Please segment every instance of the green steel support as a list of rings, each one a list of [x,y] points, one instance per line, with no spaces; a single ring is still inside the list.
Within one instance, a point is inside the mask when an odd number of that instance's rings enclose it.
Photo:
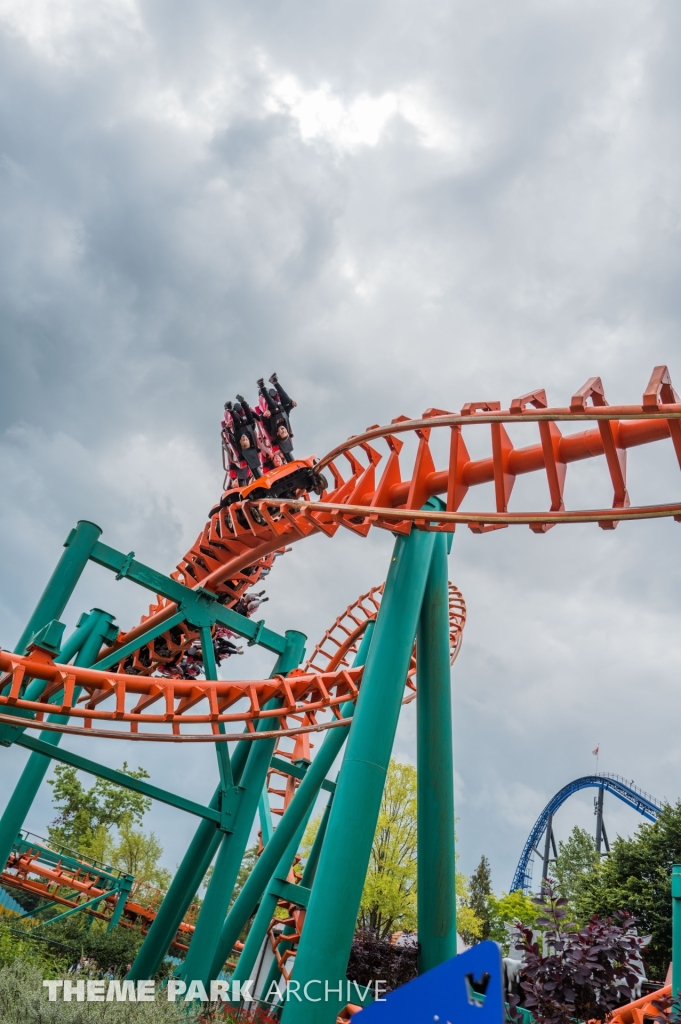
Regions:
[[[215,743],[215,748],[222,787],[225,794],[230,793],[232,797],[236,796],[234,789],[234,784],[228,746],[226,742]],[[207,626],[201,626],[199,629],[205,679],[218,680],[211,629]],[[224,723],[219,723],[218,727],[221,733],[225,732]]]
[[[118,924],[121,917],[134,880],[133,876],[129,875],[121,876],[118,894],[118,898],[111,918],[107,927],[107,933],[112,932]]]
[[[196,627],[211,626],[218,622],[247,640],[250,645],[257,644],[278,655],[284,655],[287,645],[286,638],[266,628],[264,622],[252,620],[221,604],[215,595],[199,586],[190,588],[134,559],[134,553],[125,554],[101,542],[96,542],[90,556],[92,561],[116,573],[116,579],[125,578],[175,603],[180,607],[181,619]],[[110,664],[115,663],[108,658]],[[168,628],[167,621],[164,630]]]
[[[17,744],[32,750],[49,762],[50,758],[66,763],[80,770],[115,783],[146,796],[197,816],[206,818],[220,824],[221,816],[219,811],[163,789],[140,779],[136,779],[117,770],[109,768],[73,752],[60,750],[52,752],[51,745],[42,740],[27,735],[17,740]]]
[[[280,895],[276,890],[282,887],[276,883],[287,882],[287,878],[313,809],[315,804],[311,804],[279,862],[270,880],[266,890],[261,897],[258,909],[232,976],[232,980],[246,981],[251,974],[274,914]],[[290,899],[298,898],[303,892],[310,893],[307,889],[294,883],[289,883]],[[215,962],[212,970],[215,972]]]
[[[268,927],[277,901],[276,896],[267,892],[274,879],[286,879],[301,840],[305,825],[319,794],[321,787],[347,738],[350,726],[328,730],[317,755],[309,766],[279,824],[244,884],[225,921],[212,964],[210,978],[216,978],[239,936],[260,900],[261,904],[249,935],[248,956],[246,948],[242,951],[234,977],[244,981],[249,976]],[[369,651],[374,624],[370,622],[354,661],[355,667],[364,664]],[[342,717],[353,717],[355,707],[354,702],[346,702],[341,708]]]
[[[293,973],[302,990],[308,980],[319,979],[338,991],[344,979],[396,729],[436,534],[413,529],[409,535],[397,537],[370,648],[356,710],[339,778],[331,815]],[[344,1001],[338,992],[329,1001],[286,1004],[281,1024],[331,1024]]]
[[[54,655],[54,661],[58,664],[67,664],[77,655],[76,665],[90,667],[103,643],[112,641],[119,630],[113,623],[113,616],[99,609],[93,609],[88,613],[83,613],[80,617],[76,628],[60,649],[51,645],[43,638],[45,633],[56,635],[58,631],[63,630],[63,624],[52,620],[47,627],[36,635],[46,649],[50,649]],[[26,731],[24,727],[4,724],[0,726],[0,744],[9,746]],[[45,687],[45,680],[33,679],[28,681],[22,694],[24,700],[38,700]],[[5,709],[19,718],[35,720],[35,713],[23,708]],[[50,698],[50,703],[58,704],[63,693],[62,688]],[[99,648],[92,654],[97,642],[99,637]],[[50,733],[46,731],[42,738],[50,737]],[[59,743],[60,737],[51,742]]]
[[[97,896],[82,904],[71,908],[63,913],[58,915],[43,922],[35,927],[38,928],[53,924],[70,916],[78,912],[82,911],[99,903],[107,897],[99,893]]]
[[[251,747],[239,786],[241,791],[239,803],[233,821],[233,832],[223,838],[187,956],[179,975],[184,981],[198,979],[206,983],[210,976],[210,968],[248,840],[276,742],[275,738],[250,742]],[[272,675],[287,673],[298,666],[304,655],[305,635],[297,631],[286,631],[287,648],[278,659]],[[258,731],[272,730],[272,720],[261,719],[258,724]]]
[[[215,855],[223,836],[214,822],[204,820],[200,823],[165,896],[127,977],[135,981],[153,978],[158,970],[171,942]],[[242,741],[237,746],[232,759],[232,768],[235,784],[239,784],[250,749],[250,741]],[[218,785],[209,806],[217,808],[221,797],[221,785]]]
[[[278,757],[274,755],[271,761],[271,767],[281,772],[286,775],[292,776],[300,780],[304,778],[308,768],[311,762],[291,762]],[[322,783],[321,788],[331,793],[335,792],[336,785],[334,781],[327,779]],[[369,627],[373,628],[373,622],[371,622]]]
[[[274,831],[273,826],[272,815],[269,802],[267,781],[264,786],[259,800],[258,809],[263,845],[266,846],[269,842]]]
[[[417,798],[418,815],[417,838],[419,973],[424,973],[456,955],[455,837],[454,832],[454,792],[449,633],[447,544],[445,534],[437,534],[417,632]]]
[[[150,979],[155,976],[186,912],[199,887],[220,843],[222,835],[215,821],[203,820],[199,825],[156,915],[126,978],[133,981]],[[209,807],[217,809],[221,793],[221,786],[217,786]]]
[[[34,749],[11,796],[0,820],[0,867],[5,865],[15,841],[51,763],[51,750],[57,747],[61,739],[61,733],[43,731],[40,739],[20,735],[16,742]],[[89,626],[80,638],[82,642],[74,664],[87,667],[93,663],[102,645],[103,639],[109,636],[113,618],[110,614],[99,609],[93,609],[88,618]],[[54,714],[47,717],[48,721],[62,723],[67,721],[67,717]],[[67,642],[60,657],[71,656],[72,645]],[[37,687],[44,688],[44,682],[36,680]],[[36,743],[41,749],[37,752]]]
[[[333,798],[333,793],[327,803],[323,813],[315,839],[304,869],[300,884],[311,891],[328,825]],[[266,997],[270,990],[273,981],[278,981],[281,973],[276,957],[272,963],[262,991]],[[280,955],[293,947],[291,942],[279,942],[279,949]],[[291,925],[286,925],[282,933],[283,936],[295,934],[296,928]],[[268,1002],[275,1002],[274,998]]]
[[[92,858],[75,854],[66,847],[57,845],[53,848],[49,848],[35,841],[24,837],[23,832],[13,846],[13,850],[21,856],[27,854],[33,859],[37,859],[51,867],[60,866],[68,870],[77,871],[85,867],[96,885],[102,888],[107,882],[110,889],[119,884],[121,877],[125,877],[122,873]]]
[[[311,889],[315,878],[322,849],[328,826],[328,822],[333,802],[333,794],[329,799],[322,814],[320,822],[310,853],[306,862],[301,880],[301,885]]]
[[[133,641],[116,649],[110,654],[99,659],[96,666],[97,670],[104,671],[124,660],[157,637],[183,622],[183,613],[177,613],[154,627],[153,627]]]
[[[16,654],[25,654],[32,637],[52,620],[59,620],[89,559],[101,533],[101,528],[95,524],[87,521],[80,521],[65,542],[65,549],[30,619],[15,648]]]
[[[47,903],[40,906],[36,906],[31,910],[21,915],[18,920],[24,921],[26,919],[35,915],[56,905],[60,901],[52,900]]]
[[[213,979],[217,977],[240,934],[273,877],[278,877],[283,861],[288,855],[291,842],[297,841],[286,867],[286,877],[300,840],[296,838],[302,823],[310,813],[319,794],[322,782],[331,768],[347,737],[350,727],[329,730],[319,751],[297,789],[290,804],[243,886],[224,923],[216,948],[209,977]],[[342,706],[343,717],[350,717],[354,711],[354,704],[348,702]]]
[[[672,996],[676,997],[681,991],[681,864],[674,864],[672,871],[671,884],[672,906]]]

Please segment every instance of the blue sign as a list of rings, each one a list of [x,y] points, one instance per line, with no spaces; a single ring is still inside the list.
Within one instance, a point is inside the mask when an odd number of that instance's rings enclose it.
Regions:
[[[365,1008],[352,1019],[362,1024],[502,1024],[504,1016],[501,955],[499,947],[493,941],[484,941],[386,995],[385,1001],[376,1002]]]

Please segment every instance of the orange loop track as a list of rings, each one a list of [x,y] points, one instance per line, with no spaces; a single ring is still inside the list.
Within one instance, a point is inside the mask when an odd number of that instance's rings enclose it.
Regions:
[[[568,407],[549,408],[543,388],[513,399],[505,411],[498,400],[468,402],[459,413],[430,408],[418,419],[400,416],[385,426],[376,425],[340,444],[318,462],[303,460],[333,477],[333,483],[317,501],[245,500],[213,509],[204,530],[178,565],[175,578],[192,588],[199,585],[233,605],[272,563],[276,552],[315,533],[333,536],[341,526],[363,537],[374,527],[407,534],[412,528],[451,531],[464,524],[476,534],[522,524],[541,534],[559,523],[597,523],[602,529],[614,529],[620,521],[672,517],[681,521],[681,502],[631,507],[626,478],[627,451],[669,438],[681,466],[681,398],[675,393],[666,365],[654,369],[639,405],[608,405],[600,378],[590,378],[573,396]],[[567,510],[563,501],[567,466],[576,462],[601,456],[614,493],[610,509]],[[517,476],[533,472],[546,474],[548,510],[509,511],[509,504]],[[130,670],[150,674],[172,651],[173,638],[166,633],[147,648],[143,662],[137,657]],[[119,647],[173,615],[177,606],[162,599],[136,628],[118,638]],[[466,512],[459,510],[470,489],[486,483],[494,484],[494,509]],[[471,460],[463,434],[473,427],[489,430],[491,455],[486,458]],[[520,424],[536,424],[538,443],[516,449],[505,427]],[[434,430],[447,439],[447,465],[438,469],[431,447]],[[560,427],[591,422],[591,429],[564,435]],[[403,452],[405,435],[415,441],[416,454],[408,459]],[[372,444],[378,440],[387,444],[388,456],[380,472],[384,457]],[[443,510],[422,507],[430,498],[441,497]],[[192,637],[185,634],[178,643],[187,646]]]
[[[655,367],[639,405],[608,406],[600,378],[591,378],[573,395],[569,407],[549,408],[544,390],[537,390],[513,400],[505,411],[497,400],[466,403],[459,413],[429,408],[419,420],[401,416],[385,427],[376,425],[344,442],[320,460],[306,459],[300,463],[324,471],[334,480],[319,500],[270,498],[220,503],[173,575],[190,589],[200,585],[233,607],[290,544],[320,532],[332,537],[341,526],[362,537],[375,527],[406,535],[412,529],[452,531],[464,523],[476,534],[521,523],[542,534],[558,523],[597,523],[602,529],[614,529],[620,520],[671,517],[681,521],[681,502],[631,507],[626,478],[627,450],[669,438],[681,466],[681,400],[674,390],[666,366]],[[42,714],[55,710],[82,719],[86,729],[103,722],[128,723],[130,736],[145,723],[169,727],[178,735],[181,724],[207,724],[216,733],[221,723],[244,722],[252,732],[258,719],[277,719],[284,729],[287,715],[297,715],[301,728],[322,728],[318,715],[339,716],[339,704],[355,696],[362,672],[348,667],[347,659],[328,660],[325,672],[298,671],[283,679],[225,682],[160,678],[154,674],[197,638],[186,622],[144,645],[115,672],[58,668],[0,653],[0,668],[11,675],[11,692],[0,703]],[[614,492],[611,509],[566,510],[563,497],[567,465],[601,455]],[[537,471],[545,473],[549,510],[510,511],[509,504],[517,475]],[[178,606],[161,598],[137,627],[119,636],[113,649],[129,643],[174,614]],[[492,482],[495,508],[489,511],[461,512],[462,503],[471,487]],[[472,461],[463,434],[472,426],[490,431],[491,456]],[[537,424],[538,443],[516,450],[505,428],[509,424]],[[49,683],[39,702],[22,701],[22,678],[31,674]],[[438,469],[430,446],[435,429],[447,439],[447,466]],[[564,436],[561,425],[591,421],[593,428]],[[371,444],[379,439],[386,443],[389,454],[380,473],[383,456]],[[402,437],[412,436],[416,455],[405,457]],[[280,711],[263,711],[265,703],[275,697],[283,703]],[[83,686],[86,694],[75,704],[70,696],[75,686]],[[63,686],[63,705],[46,703]],[[207,711],[188,713],[201,702],[207,702]],[[128,707],[128,694],[140,697],[133,709]],[[318,649],[316,666],[325,660]]]
[[[0,651],[0,687],[10,686],[9,693],[0,696],[0,722],[52,731],[112,738],[183,742],[220,742],[300,735],[349,724],[340,711],[340,704],[356,700],[364,668],[352,668],[349,661],[368,622],[377,616],[383,587],[375,587],[352,604],[325,634],[303,670],[265,680],[174,680],[55,664],[46,652],[37,647],[26,657]],[[465,603],[459,590],[449,583],[451,662],[458,656],[466,618]],[[20,696],[22,684],[29,678],[45,680],[45,689],[38,700],[26,700]],[[82,726],[62,725],[46,722],[45,715],[56,712],[82,720]],[[415,696],[416,657],[413,653],[407,680],[407,703]],[[245,723],[248,732],[227,734],[219,731],[221,723]],[[210,725],[210,733],[181,734],[180,725]],[[16,719],[9,711],[16,708],[36,713],[35,719]],[[106,730],[93,726],[108,723],[127,723],[128,729]],[[170,732],[140,732],[140,726],[170,726]],[[273,729],[255,729],[255,723],[271,721]],[[282,706],[268,710],[263,706],[276,698]],[[61,694],[61,703],[49,702],[55,694]],[[331,714],[328,720],[317,721],[318,714]],[[134,707],[128,711],[131,696],[137,698]],[[325,670],[318,663],[325,659],[329,664]],[[329,643],[335,650],[334,656],[327,653]],[[196,714],[199,703],[206,709]],[[77,688],[83,692],[74,700]]]

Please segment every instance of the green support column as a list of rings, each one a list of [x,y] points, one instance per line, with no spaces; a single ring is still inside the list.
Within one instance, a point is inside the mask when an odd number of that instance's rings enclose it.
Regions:
[[[127,978],[134,981],[154,978],[184,917],[215,855],[224,835],[216,823],[204,819],[199,825],[166,894],[133,964]],[[250,748],[250,742],[240,741],[231,762],[235,785],[239,784],[247,759]],[[221,783],[213,795],[210,806],[217,809],[221,795]]]
[[[232,976],[232,980],[247,981],[252,972],[275,911],[279,898],[269,887],[262,895],[258,909]],[[286,882],[294,859],[308,823],[313,807],[310,806],[272,876],[269,883]],[[214,963],[212,973],[216,972]]]
[[[306,772],[280,822],[252,870],[225,921],[213,960],[210,977],[216,978],[245,925],[261,900],[261,905],[249,935],[247,946],[241,954],[234,977],[244,981],[248,978],[270,922],[278,898],[267,894],[270,883],[277,879],[286,879],[302,837],[300,830],[304,828],[325,779],[347,738],[350,726],[328,730],[317,754]],[[353,663],[356,667],[365,663],[375,623],[369,623]],[[340,708],[343,718],[351,718],[355,710],[354,702],[347,702]]]
[[[218,680],[217,666],[215,659],[212,635],[211,629],[207,626],[202,626],[199,630],[201,642],[201,647],[205,679]],[[233,796],[234,784],[229,752],[227,743],[216,743],[215,748],[222,787],[225,793],[231,791]],[[224,723],[219,723],[218,728],[221,733],[225,733]]]
[[[27,762],[0,820],[0,865],[4,866],[11,852],[13,844],[22,826],[50,766],[51,759],[43,754],[33,752]],[[93,609],[90,614],[81,647],[75,659],[75,664],[82,667],[88,667],[93,664],[105,638],[110,637],[110,633],[113,616],[99,609]],[[63,734],[44,730],[39,737],[55,747],[60,743]],[[52,714],[47,717],[47,722],[64,724],[68,721],[68,716]],[[55,661],[63,663],[61,659],[71,655],[71,645],[66,643],[63,654]],[[43,681],[35,681],[40,690],[45,687]]]
[[[118,924],[122,915],[123,910],[130,894],[134,878],[132,875],[125,875],[121,877],[121,883],[119,888],[117,901],[111,918],[107,927],[107,933],[112,932]]]
[[[324,810],[314,842],[306,863],[300,883],[304,888],[312,889],[320,856],[328,825],[328,822],[333,801],[332,793]],[[275,1003],[275,999],[270,1000],[266,999],[273,981],[277,982],[281,974],[276,957],[272,963],[266,980],[262,989],[265,1001]],[[291,942],[279,942],[279,951],[281,955],[293,946]],[[283,931],[282,936],[295,934],[296,928],[291,925],[286,925]]]
[[[182,980],[189,981],[196,979],[208,983],[210,970],[238,873],[257,811],[260,797],[276,742],[275,738],[249,742],[251,747],[239,787],[241,791],[238,807],[232,823],[233,831],[225,835],[218,852],[214,869],[184,964],[178,973]],[[298,666],[303,656],[306,638],[303,633],[286,630],[287,648],[278,659],[272,674],[285,674]],[[270,731],[275,725],[275,719],[260,719],[257,731]]]
[[[258,807],[259,818],[263,845],[266,846],[272,836],[274,830],[271,811],[266,783],[261,794]]]
[[[419,974],[429,970],[456,955],[456,921],[454,799],[448,593],[447,539],[443,533],[435,537],[433,553],[417,634],[417,758],[418,830],[417,837]]]
[[[330,998],[317,1003],[309,1001],[286,1003],[281,1024],[332,1024],[345,1000],[338,987],[345,988],[344,979],[388,768],[436,534],[413,529],[409,535],[397,537],[374,632],[330,818],[293,973],[302,990],[307,982],[316,979],[328,983]]]
[[[102,532],[101,528],[95,524],[87,521],[80,521],[65,542],[65,549],[30,619],[15,648],[16,654],[25,654],[32,637],[49,622],[60,618],[69,600],[95,546]]]
[[[681,991],[681,864],[675,864],[672,869],[671,884],[672,906],[672,996],[676,997]]]
[[[216,823],[203,819],[198,827],[133,963],[126,977],[131,981],[145,980],[154,978],[217,850],[223,836]],[[222,787],[218,786],[209,805],[217,809]]]
[[[210,978],[216,978],[240,934],[273,877],[278,876],[282,860],[287,857],[289,844],[295,840],[296,844],[285,872],[288,872],[299,843],[296,837],[301,825],[310,813],[321,789],[321,785],[347,738],[349,727],[329,730],[319,752],[313,760],[281,820],[246,881],[223,925],[212,963]],[[351,702],[342,706],[343,717],[352,715],[355,707]]]

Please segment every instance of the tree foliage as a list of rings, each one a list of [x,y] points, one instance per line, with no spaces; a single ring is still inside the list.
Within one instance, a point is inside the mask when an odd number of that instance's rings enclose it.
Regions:
[[[632,838],[618,838],[612,843],[610,856],[580,880],[575,897],[575,905],[582,921],[595,913],[601,917],[612,916],[617,910],[626,910],[635,916],[643,932],[653,935],[644,958],[653,977],[664,979],[670,958],[671,944],[671,904],[670,881],[673,864],[681,861],[681,800],[674,805],[665,805],[657,821],[640,825]]]
[[[585,829],[575,826],[566,841],[558,841],[558,854],[555,860],[553,873],[556,880],[556,888],[560,895],[568,899],[571,906],[578,891],[582,878],[594,871],[600,860],[593,837]]]
[[[413,931],[416,927],[416,886],[417,876],[416,857],[417,849],[416,771],[414,766],[391,760],[388,771],[359,912],[359,924],[361,929],[384,938],[396,930]]]
[[[140,825],[145,814],[151,807],[151,799],[104,779],[98,778],[89,790],[81,784],[76,768],[60,763],[54,770],[55,779],[48,780],[53,789],[53,800],[58,816],[47,829],[50,842],[67,846],[76,851],[88,854],[91,846],[101,844],[103,835],[126,819]],[[137,779],[149,778],[148,773],[140,767],[132,771],[124,761],[121,772]]]
[[[83,786],[74,767],[61,764],[54,767],[55,778],[48,782],[53,788],[53,799],[58,815],[48,828],[48,836],[51,843],[64,846],[134,875],[138,882],[147,882],[166,889],[172,877],[168,870],[158,865],[163,850],[154,833],[145,833],[140,827],[146,813],[151,809],[151,799],[108,780],[98,778],[89,789]],[[125,761],[120,771],[136,779],[149,778],[148,773],[143,768],[131,769]]]
[[[391,760],[388,771],[368,869],[363,891],[357,925],[359,933],[385,939],[396,931],[415,931],[417,924],[417,788],[416,769],[410,765]],[[471,942],[477,941],[482,935],[483,923],[472,907],[468,879],[457,871],[456,876],[457,930]],[[321,821],[321,813],[308,826],[302,844],[304,856],[309,855]]]
[[[472,904],[472,894],[469,879],[460,872],[456,872],[456,896],[457,906],[456,915],[457,931],[467,945],[473,945],[483,938],[484,921],[477,913]]]
[[[524,952],[521,986],[525,994],[525,1005],[540,1024],[571,1024],[575,1019],[584,1021],[599,1019],[633,997],[633,988],[640,979],[640,953],[643,941],[634,930],[635,919],[625,912],[617,913],[615,924],[611,919],[599,920],[595,915],[581,931],[567,920],[567,898],[558,896],[549,878],[545,897],[533,901],[543,911],[536,923],[543,931],[543,954],[531,928],[518,928],[514,944]],[[518,996],[511,996],[510,1002],[513,1009],[518,1004]]]
[[[169,870],[158,865],[163,849],[153,832],[146,833],[140,829],[135,829],[132,820],[126,816],[118,827],[118,843],[112,844],[109,856],[111,863],[117,868],[133,875],[137,881],[148,882],[166,890],[170,884],[172,876]]]
[[[531,897],[526,895],[520,889],[509,893],[503,893],[500,897],[490,894],[488,898],[489,918],[489,938],[499,943],[503,949],[505,956],[509,954],[511,926],[518,925],[533,928],[539,915],[539,910]]]
[[[489,898],[492,892],[491,881],[491,871],[489,861],[483,854],[476,869],[470,877],[469,884],[469,905],[480,923],[480,939],[484,940],[490,938],[490,919]]]

